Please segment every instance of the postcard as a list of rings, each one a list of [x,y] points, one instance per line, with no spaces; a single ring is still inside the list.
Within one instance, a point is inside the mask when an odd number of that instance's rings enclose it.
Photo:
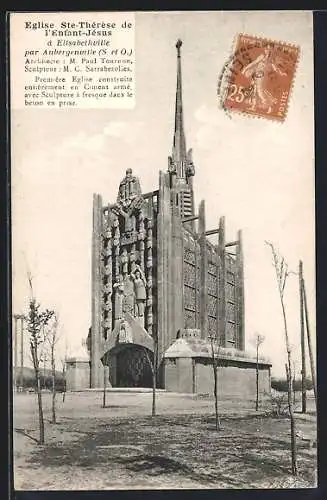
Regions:
[[[310,11],[73,12],[10,12],[10,85],[11,131],[13,432],[14,490],[133,490],[313,488],[317,486],[315,282],[314,100],[313,16]]]

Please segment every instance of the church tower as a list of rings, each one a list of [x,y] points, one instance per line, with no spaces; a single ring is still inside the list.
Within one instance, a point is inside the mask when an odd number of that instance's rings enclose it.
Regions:
[[[108,369],[109,383],[113,386],[151,387],[152,383],[150,360],[158,359],[161,372],[161,386],[171,387],[172,379],[178,386],[178,390],[183,391],[182,381],[186,378],[191,386],[196,374],[182,375],[182,363],[198,362],[196,352],[193,360],[183,361],[175,374],[170,376],[175,365],[167,357],[170,347],[178,340],[198,343],[203,352],[209,352],[206,346],[209,338],[219,340],[222,348],[244,351],[244,317],[243,255],[241,231],[235,241],[225,242],[225,219],[221,216],[214,229],[207,229],[204,199],[196,208],[194,202],[193,179],[195,172],[191,149],[187,149],[184,126],[182,86],[181,39],[176,42],[177,55],[177,73],[173,143],[167,171],[159,171],[159,188],[143,194],[140,180],[129,167],[119,186],[116,202],[104,204],[99,194],[94,194],[92,245],[92,323],[88,340],[91,370],[90,385],[95,388],[102,385],[105,365]]]
[[[175,121],[172,154],[168,160],[168,171],[170,175],[170,183],[172,198],[172,205],[176,207],[182,217],[186,218],[194,215],[194,205],[193,182],[193,178],[195,171],[192,159],[192,151],[190,148],[187,152],[184,126],[183,111],[182,88],[181,48],[183,42],[179,39],[176,44],[177,54],[177,80],[176,91],[175,114]]]

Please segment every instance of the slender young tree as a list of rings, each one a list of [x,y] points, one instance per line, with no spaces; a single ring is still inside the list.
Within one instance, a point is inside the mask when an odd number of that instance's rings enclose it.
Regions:
[[[256,357],[256,411],[260,410],[259,409],[259,349],[260,345],[264,342],[265,338],[263,335],[257,334],[255,336]]]
[[[65,359],[61,361],[62,365],[62,373],[63,385],[62,400],[63,404],[65,402],[66,392],[66,361]]]
[[[30,347],[34,370],[37,394],[39,421],[39,429],[40,431],[39,444],[44,444],[45,440],[43,408],[40,378],[40,365],[45,344],[43,333],[43,328],[49,323],[55,312],[47,309],[41,312],[41,306],[36,300],[34,296],[32,284],[32,278],[30,274],[28,276],[30,287],[31,295],[29,303],[29,311],[27,319],[27,328],[29,335]]]
[[[61,359],[62,369],[63,389],[62,398],[63,403],[65,402],[66,392],[66,367],[68,355],[68,346],[67,337],[65,337],[65,350],[64,357],[65,358]]]
[[[291,350],[289,339],[287,320],[284,296],[285,287],[289,273],[288,269],[288,265],[283,257],[279,255],[274,246],[271,242],[265,242],[271,249],[276,276],[279,295],[282,312],[284,328],[285,341],[287,356],[286,372],[288,387],[288,408],[290,417],[291,429],[291,454],[292,474],[296,476],[298,472],[297,467],[296,433],[296,424],[292,397],[293,387],[292,367]]]
[[[293,362],[293,404],[295,407],[296,403],[296,365],[294,360]]]
[[[307,299],[304,279],[302,279],[302,286],[303,292],[304,306],[306,325],[307,334],[308,346],[312,380],[315,400],[316,408],[317,406],[317,393],[316,378],[313,352],[311,340],[310,329],[309,316],[308,312]]]
[[[217,343],[216,337],[210,336],[209,338],[211,346],[211,358],[213,371],[214,381],[214,387],[215,409],[215,425],[216,431],[219,431],[221,427],[219,411],[218,404],[218,375],[219,357],[221,344],[220,339]]]
[[[156,416],[156,389],[157,385],[158,355],[158,346],[156,338],[156,336],[154,336],[154,344],[153,361],[151,358],[149,354],[147,349],[145,347],[144,349],[149,365],[151,369],[152,377],[152,417]]]
[[[107,364],[108,360],[106,355],[103,362],[103,398],[102,407],[105,408],[106,408],[106,404],[107,388],[107,383],[109,380],[109,369]]]
[[[58,326],[58,315],[54,313],[53,317],[53,321],[49,325],[48,332],[46,338],[49,344],[50,350],[51,369],[52,387],[52,418],[51,423],[56,424],[56,350],[59,339]]]
[[[107,366],[103,365],[103,400],[102,407],[105,408],[106,408],[106,376],[106,367]]]

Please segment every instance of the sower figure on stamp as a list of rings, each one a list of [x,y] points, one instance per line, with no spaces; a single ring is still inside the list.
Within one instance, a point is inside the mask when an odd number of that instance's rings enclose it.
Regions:
[[[144,327],[144,313],[146,297],[146,280],[144,275],[139,265],[137,265],[135,269],[131,274],[131,277],[134,283],[135,301],[135,314],[139,319],[140,324]]]
[[[282,76],[287,76],[287,73],[283,72],[276,64],[276,61],[273,59],[271,47],[264,47],[264,52],[261,54],[254,60],[242,69],[242,74],[251,81],[251,86],[248,93],[248,98],[251,105],[251,109],[254,110],[258,107],[267,109],[267,113],[271,113],[271,106],[276,103],[277,99],[265,88],[265,82],[268,72],[272,70]]]

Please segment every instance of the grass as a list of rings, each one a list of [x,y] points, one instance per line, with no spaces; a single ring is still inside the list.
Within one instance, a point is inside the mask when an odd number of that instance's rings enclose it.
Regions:
[[[71,490],[136,489],[162,489],[189,488],[193,489],[244,488],[276,488],[315,487],[316,448],[309,445],[315,439],[316,429],[315,416],[307,415],[303,418],[298,414],[297,427],[304,438],[298,439],[298,460],[299,476],[296,480],[290,475],[289,420],[284,418],[277,419],[267,416],[265,411],[255,412],[254,403],[227,397],[220,404],[222,429],[217,433],[215,429],[212,399],[162,393],[158,394],[158,415],[154,418],[149,416],[151,409],[151,393],[108,393],[108,407],[101,408],[101,393],[72,393],[67,395],[65,403],[58,397],[58,425],[46,424],[46,445],[40,446],[36,442],[38,436],[35,395],[16,395],[14,404],[15,489]],[[45,419],[50,420],[50,396],[45,396]]]

